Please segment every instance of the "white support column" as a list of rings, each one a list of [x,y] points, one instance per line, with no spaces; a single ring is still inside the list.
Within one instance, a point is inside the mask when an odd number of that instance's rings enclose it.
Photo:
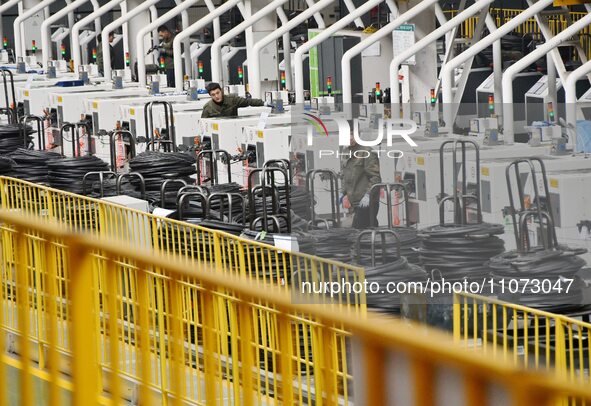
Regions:
[[[129,0],[128,6],[132,9],[127,13],[106,26],[102,32],[102,45],[104,69],[104,77],[111,78],[112,73],[108,39],[108,35],[119,27],[125,22],[129,22],[129,28],[131,33],[138,32],[144,27],[148,25],[150,20],[150,16],[148,12],[149,7],[157,4],[159,0],[148,0],[144,1],[140,0]],[[140,55],[137,55],[137,50],[135,42],[130,42],[130,57],[133,58],[133,56],[144,57]],[[132,67],[134,62],[132,58],[131,63]]]
[[[124,1],[120,0],[111,0],[94,12],[79,21],[73,26],[71,34],[72,40],[72,58],[74,62],[74,69],[77,73],[79,67],[82,63],[80,41],[80,30],[95,20],[95,28],[96,26],[96,19],[100,20],[101,16],[109,12],[120,4],[123,8]],[[97,37],[100,33],[96,33]]]
[[[415,56],[416,60],[416,65],[411,68],[409,81],[411,97],[410,104],[422,103],[425,97],[430,94],[430,89],[435,88],[437,83],[437,47],[435,41],[423,47]],[[427,35],[436,29],[436,18],[434,8],[427,8],[408,22],[416,25],[415,33],[416,41],[419,41]],[[424,2],[421,0],[412,0],[406,3],[399,3],[401,14]]]
[[[582,18],[574,23],[566,29],[559,33],[550,40],[541,45],[534,51],[525,56],[506,70],[503,76],[503,95],[504,101],[508,106],[512,106],[513,100],[513,80],[516,74],[520,72],[528,66],[554,49],[587,26],[591,24],[591,14],[587,14]],[[504,129],[504,136],[505,143],[513,144],[514,140],[514,115],[513,108],[507,108],[503,115]]]

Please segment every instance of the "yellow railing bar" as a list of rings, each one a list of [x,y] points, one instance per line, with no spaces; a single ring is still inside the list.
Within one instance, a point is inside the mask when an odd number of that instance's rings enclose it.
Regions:
[[[273,286],[263,289],[253,281],[236,275],[224,275],[218,272],[209,263],[189,268],[186,264],[176,259],[172,260],[144,249],[130,251],[121,243],[88,236],[75,236],[58,228],[54,224],[36,222],[29,218],[2,210],[0,214],[0,222],[12,225],[21,233],[27,230],[34,230],[47,238],[62,239],[67,242],[71,264],[80,264],[82,268],[75,271],[81,275],[70,279],[71,288],[74,292],[72,298],[73,321],[82,324],[71,328],[74,361],[73,376],[74,404],[78,405],[95,403],[99,397],[94,383],[83,380],[96,378],[95,371],[89,372],[81,369],[83,361],[95,366],[96,358],[92,349],[84,348],[95,341],[88,336],[94,333],[92,320],[86,324],[79,318],[83,309],[75,310],[85,304],[92,305],[84,295],[93,283],[87,275],[93,269],[85,263],[91,252],[99,251],[107,258],[123,257],[136,262],[141,269],[158,268],[164,270],[169,277],[178,280],[193,278],[198,280],[205,293],[212,291],[231,291],[246,303],[264,302],[281,314],[310,314],[324,326],[342,326],[353,333],[355,339],[364,343],[364,348],[370,352],[367,365],[374,371],[385,371],[386,357],[381,355],[389,351],[402,351],[411,361],[420,379],[431,379],[436,369],[444,365],[470,377],[473,387],[481,387],[480,381],[505,385],[512,399],[518,404],[550,404],[550,400],[558,399],[562,396],[573,396],[586,401],[591,401],[591,390],[587,387],[570,383],[561,378],[537,372],[525,371],[493,357],[458,350],[448,335],[422,326],[371,314],[366,318],[353,317],[349,306],[294,305],[279,287]],[[206,353],[206,370],[207,402],[216,403],[215,390],[209,384],[216,381],[209,375],[216,372],[211,367],[215,353]],[[386,400],[385,385],[377,385],[378,392],[372,391],[370,380],[367,400]],[[142,376],[147,380],[149,364],[142,363]],[[148,394],[144,393],[146,386],[141,384],[142,399],[149,400]],[[142,281],[148,276],[146,272],[140,271]],[[211,295],[204,303],[214,303]],[[145,284],[138,289],[146,293]],[[367,377],[372,376],[370,371],[365,370]],[[203,342],[208,343],[213,338],[209,337]],[[147,321],[140,318],[140,325]],[[479,399],[474,393],[470,398]],[[426,402],[430,399],[421,394]],[[206,335],[213,334],[205,330]],[[535,400],[541,403],[531,403]]]

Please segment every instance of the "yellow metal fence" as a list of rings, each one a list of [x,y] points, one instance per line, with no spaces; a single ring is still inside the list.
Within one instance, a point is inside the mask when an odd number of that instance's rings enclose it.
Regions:
[[[490,14],[495,20],[497,27],[501,26],[520,14],[524,10],[510,9],[490,8]],[[538,38],[542,38],[541,31],[536,19],[531,18],[516,28],[515,33],[524,35],[531,34]],[[568,25],[567,17],[564,15],[556,15],[549,18],[549,28],[554,35],[564,30]],[[474,17],[465,21],[459,28],[458,36],[466,38],[472,38],[479,17]],[[591,27],[588,26],[580,32],[580,38],[581,44],[586,52],[587,58],[591,59]],[[577,12],[570,12],[571,21],[575,22],[584,17],[587,13]],[[451,10],[444,13],[450,18],[458,14],[457,10]]]
[[[100,200],[85,197],[10,178],[0,178],[0,203],[11,212],[35,216],[35,222],[56,221],[66,229],[102,238],[113,238],[124,242],[129,250],[153,249],[169,261],[180,261],[189,264],[206,261],[225,275],[236,274],[276,286],[289,295],[292,278],[318,282],[343,278],[351,282],[363,280],[363,270],[356,267],[278,248],[225,233],[170,219],[162,218]],[[158,326],[168,326],[170,315],[165,309],[171,308],[171,301],[181,297],[184,315],[185,333],[196,339],[199,335],[204,315],[191,307],[200,300],[198,283],[186,279],[179,290],[167,288],[162,275],[153,270],[148,309],[156,333],[152,336],[154,373],[149,383],[164,395],[172,390],[166,364],[158,363],[156,355],[168,351],[171,342]],[[313,332],[314,323],[303,315],[291,338],[297,344],[298,394],[300,404],[324,390],[323,382],[313,372],[317,367],[312,351],[331,352],[336,363],[333,378],[337,394],[346,401],[350,384],[350,367],[345,356],[347,347],[347,332],[334,330],[330,349],[322,349]],[[139,381],[136,359],[139,340],[132,322],[139,309],[136,263],[123,260],[114,261],[117,272],[122,275],[115,288],[122,292],[117,302],[120,315],[125,315],[125,328],[118,332],[122,337],[120,352],[125,359],[119,370],[132,381]],[[254,337],[260,345],[257,361],[262,366],[258,376],[258,397],[274,399],[273,365],[277,365],[277,332],[280,327],[273,313],[262,310],[254,315],[259,327]],[[69,300],[68,282],[71,271],[67,264],[67,247],[29,238],[27,242],[27,254],[35,286],[42,286],[46,251],[55,256],[48,259],[64,266],[56,276],[61,282],[56,285],[57,293],[64,301]],[[234,382],[231,365],[227,360],[236,349],[238,311],[235,302],[221,295],[214,302],[216,333],[220,337],[219,352],[225,357],[219,361],[220,372],[228,377],[226,384]],[[3,298],[11,299],[16,278],[17,249],[11,239],[13,229],[1,228],[3,235]],[[50,331],[41,313],[37,311],[32,329],[37,344],[34,357],[42,368],[49,365],[43,351]],[[69,318],[66,307],[57,307],[56,341],[63,354],[72,352],[68,340],[67,322]],[[101,295],[108,284],[105,275],[110,263],[97,254],[92,263],[97,288]],[[186,369],[187,382],[199,382],[199,362],[203,358],[196,343],[186,350],[194,360]],[[352,312],[361,317],[366,313],[363,297],[344,295],[333,300],[350,305]],[[16,332],[18,326],[17,307],[6,308],[7,329]],[[199,401],[204,395],[199,385],[193,384],[184,394],[186,400]],[[43,295],[38,290],[32,299],[38,308],[43,307]],[[106,318],[97,318],[98,328],[106,330]],[[106,369],[109,354],[104,353],[101,359]],[[102,296],[95,303],[102,303]],[[96,315],[103,312],[96,308]]]
[[[9,177],[0,177],[0,204],[2,208],[35,215],[46,220],[57,220],[73,230],[86,232],[92,235],[120,239],[135,248],[152,248],[170,258],[180,257],[188,261],[192,260],[213,262],[221,271],[252,277],[288,289],[294,277],[303,280],[317,282],[336,281],[363,282],[364,273],[362,268],[297,252],[291,252],[266,244],[208,228],[157,216],[101,200],[74,194]],[[343,295],[337,298],[340,302],[353,305],[361,312],[365,312],[365,299],[362,295]]]
[[[19,404],[62,404],[71,398],[74,405],[115,404],[131,397],[140,404],[310,404],[323,405],[350,404],[354,390],[356,405],[392,404],[392,398],[407,404],[449,404],[463,400],[465,405],[502,404],[507,405],[552,405],[567,397],[591,402],[591,392],[587,387],[571,385],[562,379],[520,369],[496,359],[458,350],[447,335],[423,327],[371,315],[362,319],[347,305],[293,305],[284,288],[268,285],[264,290],[251,279],[222,273],[212,264],[172,260],[144,249],[131,250],[120,241],[108,241],[73,234],[56,224],[2,210],[0,214],[3,269],[0,321],[0,406],[7,403],[7,394],[17,392]],[[354,389],[339,376],[349,358],[354,358]],[[352,333],[349,347],[338,347],[344,330]],[[45,400],[35,389],[39,380],[47,387]],[[18,386],[8,381],[16,370],[18,375]]]
[[[524,366],[545,369],[571,381],[587,385],[591,382],[589,374],[591,355],[591,324],[580,320],[486,297],[461,293],[454,296],[454,339],[466,348],[481,349],[494,355],[500,354],[505,359]]]

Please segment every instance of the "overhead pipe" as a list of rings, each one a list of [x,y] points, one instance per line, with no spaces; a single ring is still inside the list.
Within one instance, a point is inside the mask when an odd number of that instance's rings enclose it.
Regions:
[[[214,41],[218,39],[221,36],[220,18],[218,17],[214,19],[213,23],[214,37]],[[215,10],[215,6],[212,0],[205,0],[205,3],[207,7],[210,12],[214,10]],[[240,11],[244,14],[244,10]]]
[[[111,78],[112,73],[108,39],[109,34],[114,31],[123,24],[149,9],[152,6],[159,2],[159,0],[147,0],[135,7],[129,12],[107,25],[103,30],[101,35],[102,39],[103,67],[104,77]],[[138,55],[138,59],[143,56],[144,55]]]
[[[182,54],[181,43],[188,38],[194,33],[198,31],[213,21],[213,20],[231,9],[241,2],[241,0],[228,0],[228,1],[198,21],[176,36],[173,42],[174,61],[176,88],[177,90],[182,91],[183,87],[183,75]],[[190,58],[190,50],[186,49],[185,57]]]
[[[394,30],[406,22],[411,20],[435,4],[439,0],[422,0],[419,4],[405,12],[383,27],[347,51],[343,56],[341,61],[342,69],[343,99],[344,104],[352,104],[352,89],[351,66],[351,61],[355,56],[359,55],[362,51],[381,39],[391,35]]]
[[[129,35],[128,22],[126,22],[122,25],[123,47],[124,55],[128,55],[130,51],[129,42]],[[121,16],[122,15],[123,16],[127,14],[127,0],[123,0],[120,5]],[[97,32],[97,36],[99,35]]]
[[[476,43],[447,63],[442,69],[442,95],[444,118],[447,126],[453,126],[453,110],[451,105],[453,102],[454,70],[468,60],[474,57],[492,44],[511,32],[517,27],[543,10],[547,7],[552,5],[554,0],[539,0],[539,2],[530,7],[500,27],[498,29]]]
[[[272,13],[279,7],[286,3],[289,0],[274,0],[254,14],[232,29],[213,42],[211,46],[211,65],[212,81],[221,83],[223,78],[222,69],[222,57],[221,50],[223,45],[227,43],[237,35],[244,31],[248,28],[267,15]]]
[[[50,40],[51,32],[51,24],[55,23],[65,16],[72,12],[79,7],[85,4],[89,0],[76,0],[60,10],[54,14],[49,18],[43,21],[41,28],[42,64],[45,69],[48,65],[48,63],[52,56],[51,47],[51,38]]]
[[[15,42],[15,58],[24,57],[26,47],[24,43],[24,36],[22,30],[22,26],[23,22],[37,13],[44,10],[44,8],[50,5],[56,1],[54,0],[43,0],[30,9],[25,11],[16,18],[13,25]]]
[[[304,55],[312,49],[339,31],[347,26],[356,18],[363,15],[368,12],[376,6],[380,4],[383,0],[369,0],[355,10],[355,12],[347,15],[343,18],[337,21],[329,27],[321,32],[316,36],[304,43],[296,50],[293,61],[295,70],[295,87],[296,103],[304,103],[304,68],[303,70]]]
[[[100,18],[94,20],[95,31],[98,35],[99,32],[101,32],[101,28],[102,26]],[[99,10],[101,6],[100,5],[98,0],[90,0],[93,7],[93,13]]]
[[[344,0],[345,6],[347,7],[348,13],[349,14],[354,13],[356,8],[355,7],[351,0]],[[356,26],[359,28],[365,28],[364,24],[361,18],[357,17],[354,21]]]
[[[291,53],[291,39],[289,30],[282,35],[284,61],[286,81],[286,89],[293,89],[292,76]],[[288,24],[289,20],[286,14],[282,7],[277,7],[277,14],[280,20],[282,25]]]
[[[325,29],[326,25],[322,16],[320,12],[316,12],[313,16],[314,20],[315,20],[318,27],[318,29]],[[315,3],[314,0],[306,0],[306,3],[309,8],[314,6]]]
[[[138,80],[141,86],[146,84],[146,66],[145,57],[146,51],[144,41],[145,37],[155,28],[157,29],[159,26],[166,23],[176,16],[184,12],[193,5],[197,4],[201,0],[186,0],[181,2],[179,6],[175,7],[164,14],[139,31],[136,36],[138,60],[137,62]],[[189,62],[189,68],[190,66],[190,58],[186,58]]]
[[[71,34],[72,38],[72,58],[74,62],[74,68],[76,72],[78,68],[82,64],[80,40],[80,30],[92,22],[98,20],[100,21],[100,17],[113,9],[125,0],[111,0],[95,11],[74,24]]]
[[[70,31],[75,22],[74,15],[73,11],[69,11],[71,12],[68,12],[68,28]],[[72,0],[66,0],[66,5],[69,6],[72,2]]]
[[[493,74],[495,110],[498,116],[502,116],[503,112],[502,84],[503,66],[501,38],[492,43],[493,49]],[[496,22],[488,12],[485,23],[488,29],[491,34],[496,32],[497,28]]]
[[[569,131],[568,148],[572,148],[573,151],[577,151],[578,145],[577,116],[577,101],[576,83],[591,73],[591,61],[589,61],[570,73],[564,85],[566,109],[566,118],[567,128]]]
[[[181,24],[182,30],[184,30],[188,28],[190,24],[188,11],[184,9],[181,13]],[[191,70],[191,58],[185,58],[185,68],[186,72],[190,72]],[[183,45],[188,49],[190,49],[190,41],[188,38]],[[176,6],[180,6],[182,4],[183,0],[175,0],[175,2]]]
[[[17,5],[21,5],[23,0],[9,0],[9,1],[1,5],[0,6],[0,36],[4,37],[4,34],[2,22],[2,15],[7,11],[13,7]]]
[[[386,3],[390,11],[394,18],[398,17],[399,13],[399,10],[397,5],[394,0],[386,0]]]
[[[504,139],[506,144],[514,144],[514,113],[512,104],[513,102],[513,78],[520,72],[536,61],[541,58],[577,33],[591,24],[591,13],[587,15],[575,22],[557,35],[538,47],[536,50],[526,55],[506,70],[503,76],[503,95],[504,103],[508,105],[503,117],[504,129]]]
[[[253,48],[252,54],[249,55],[248,62],[249,90],[253,97],[259,98],[261,97],[260,74],[260,63],[259,56],[263,48],[272,42],[276,40],[285,33],[290,31],[310,18],[314,13],[319,12],[335,1],[336,0],[321,0],[313,6],[307,9],[303,12],[275,31],[271,33],[256,43]]]
[[[153,5],[149,7],[150,17],[150,21],[153,22],[158,19],[158,11],[155,5]],[[153,46],[158,46],[159,42],[160,43],[158,34],[157,27],[152,31],[152,42]],[[171,30],[174,31],[174,29]]]
[[[412,46],[400,54],[395,56],[390,65],[390,78],[391,98],[392,104],[398,104],[400,99],[400,90],[398,84],[398,74],[401,64],[410,57],[423,49],[428,45],[434,42],[461,24],[469,18],[480,12],[491,4],[495,0],[477,0],[473,5],[466,9],[438,28],[427,35]]]

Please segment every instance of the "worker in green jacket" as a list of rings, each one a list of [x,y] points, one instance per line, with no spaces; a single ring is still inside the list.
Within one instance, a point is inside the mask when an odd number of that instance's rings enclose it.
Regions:
[[[381,183],[379,160],[378,156],[371,147],[362,146],[357,143],[351,133],[350,146],[343,151],[341,155],[343,159],[342,165],[343,187],[342,203],[344,208],[354,212],[353,224],[353,228],[360,229],[364,229],[373,225],[377,226],[377,215],[379,208],[379,191],[370,193],[372,187],[377,184]],[[373,211],[373,218],[369,217]]]
[[[202,118],[229,117],[234,117],[238,115],[238,108],[252,106],[265,106],[265,102],[262,100],[253,98],[249,99],[231,95],[225,95],[221,87],[218,83],[212,82],[206,88],[207,91],[211,98],[211,99],[204,107],[202,114]]]
[[[174,54],[173,49],[174,35],[170,29],[165,25],[163,25],[158,28],[158,32],[160,43],[158,47],[159,53],[159,57],[164,58],[165,72],[167,76],[167,82],[168,87],[175,87],[174,62],[173,58]]]
[[[104,66],[103,60],[104,62],[102,47],[100,41],[97,44],[96,62],[98,70],[101,75],[104,73]],[[115,65],[115,54],[114,49],[112,44],[114,40],[115,36],[115,32],[110,32],[108,37],[110,57],[111,65],[111,69],[114,69]]]

